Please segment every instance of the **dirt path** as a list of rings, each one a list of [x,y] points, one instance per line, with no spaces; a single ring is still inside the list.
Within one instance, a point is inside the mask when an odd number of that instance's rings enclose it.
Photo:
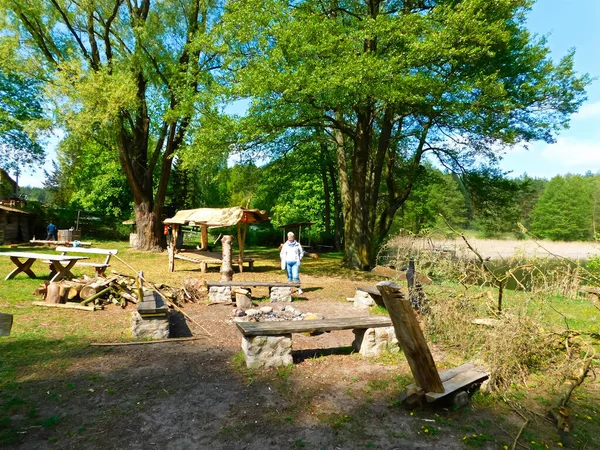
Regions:
[[[9,448],[28,449],[331,449],[415,449],[424,448],[457,449],[468,448],[501,449],[511,444],[522,423],[520,417],[508,410],[494,408],[485,398],[476,397],[471,406],[457,411],[448,405],[411,412],[399,407],[399,393],[413,379],[402,355],[388,355],[370,360],[351,353],[352,331],[341,331],[315,336],[294,335],[294,366],[274,370],[248,371],[240,357],[241,336],[232,320],[232,306],[187,304],[184,309],[214,336],[187,342],[116,347],[85,347],[72,353],[57,373],[45,370],[41,361],[33,377],[24,374],[20,377],[17,397],[22,404],[9,418],[11,429],[20,431]],[[305,294],[293,304],[296,308],[330,317],[344,317],[370,314],[353,308],[345,298],[353,295],[354,286],[366,283],[339,278],[303,275]],[[114,328],[113,339],[129,326],[131,309],[123,310],[115,307],[98,313],[72,312],[47,312],[42,325],[64,331],[68,327],[52,322],[64,318],[70,320],[67,332],[76,337],[78,326],[101,327],[93,339],[106,340],[109,326]],[[449,366],[445,353],[434,347],[434,357],[442,369]],[[237,275],[239,279],[274,278],[271,272]],[[266,291],[255,290],[253,298],[265,297]],[[13,400],[0,394],[0,406]],[[559,440],[549,433],[548,444]],[[62,349],[48,349],[51,356]],[[26,345],[35,345],[39,342],[33,338]],[[208,277],[217,278],[219,273],[209,273]],[[191,326],[193,333],[202,333]],[[38,341],[47,345],[47,338]]]

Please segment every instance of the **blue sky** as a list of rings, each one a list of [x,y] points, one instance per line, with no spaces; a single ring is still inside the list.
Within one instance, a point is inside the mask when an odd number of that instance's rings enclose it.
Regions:
[[[530,176],[550,178],[558,174],[575,173],[584,173],[589,170],[596,174],[600,169],[600,80],[594,80],[587,90],[587,100],[583,105],[579,113],[572,117],[570,127],[560,134],[555,144],[535,143],[528,150],[514,149],[507,154],[501,164],[502,170],[511,171],[515,177],[527,172]],[[546,35],[553,59],[557,61],[572,48],[576,48],[575,67],[578,73],[588,73],[592,78],[600,77],[600,34],[597,30],[600,19],[600,0],[538,0],[528,17],[528,28],[539,35]]]
[[[526,173],[534,177],[550,178],[558,174],[575,173],[584,173],[589,170],[595,173],[600,171],[600,80],[594,80],[588,88],[586,101],[578,114],[572,117],[570,128],[560,134],[555,144],[535,143],[530,145],[528,150],[517,148],[510,150],[501,162],[501,168],[515,176]],[[558,62],[571,48],[576,48],[575,67],[578,73],[586,73],[595,78],[600,76],[600,32],[595,30],[600,22],[600,0],[538,0],[528,17],[528,28],[535,34],[547,36],[553,59]],[[41,186],[43,179],[43,171],[39,170],[33,173],[23,173],[19,181],[20,185]],[[51,169],[50,158],[55,155],[54,150],[60,138],[56,137],[50,139],[47,147],[49,157],[45,164],[46,171]]]

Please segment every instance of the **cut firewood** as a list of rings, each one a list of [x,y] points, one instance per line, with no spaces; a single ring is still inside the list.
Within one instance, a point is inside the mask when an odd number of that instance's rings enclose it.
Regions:
[[[50,283],[47,288],[47,293],[45,299],[46,303],[53,304],[59,304],[62,302],[61,289],[61,285],[58,283]]]
[[[93,282],[88,284],[82,288],[79,295],[82,300],[85,300],[91,297],[108,286],[117,279],[116,275],[115,277],[111,277],[106,279],[98,279]]]
[[[92,302],[106,294],[113,289],[111,288],[113,287],[108,287],[92,295],[81,302],[79,303],[82,305],[86,305]]]

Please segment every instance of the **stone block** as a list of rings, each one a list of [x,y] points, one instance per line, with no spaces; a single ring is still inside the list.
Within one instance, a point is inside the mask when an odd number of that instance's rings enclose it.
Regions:
[[[132,336],[139,338],[164,339],[169,337],[169,315],[168,313],[164,315],[147,317],[142,317],[136,310],[132,314]]]
[[[293,363],[291,352],[292,350],[292,338],[290,334],[279,336],[260,336],[242,337],[242,349],[244,353],[247,367],[252,369],[264,367],[275,367],[288,365]]]
[[[270,287],[270,302],[292,302],[292,287]]]
[[[372,306],[376,304],[374,300],[368,293],[363,291],[357,290],[355,294],[354,301],[354,307],[361,309],[367,309]]]
[[[382,328],[356,329],[353,331],[355,335],[355,339],[352,345],[355,350],[365,357],[379,357],[384,351],[395,352],[400,351],[399,345],[393,327],[386,327]]]
[[[209,290],[209,300],[211,303],[215,303],[219,302],[224,303],[228,303],[232,301],[232,288],[228,286],[211,286]]]

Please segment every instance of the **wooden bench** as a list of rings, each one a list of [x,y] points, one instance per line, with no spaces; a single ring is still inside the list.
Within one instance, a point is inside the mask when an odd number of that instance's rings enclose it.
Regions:
[[[370,328],[389,327],[393,324],[389,317],[375,316],[367,317],[355,317],[314,320],[287,321],[251,322],[236,322],[237,326],[243,337],[242,346],[245,356],[246,363],[249,368],[272,367],[291,364],[292,360],[291,354],[292,346],[291,334],[296,333],[309,333],[309,334],[351,329],[355,331],[356,337],[352,346],[358,351],[365,331]]]
[[[300,282],[277,282],[255,281],[207,281],[207,287],[215,286],[224,287],[257,287],[300,287]]]
[[[291,302],[292,287],[300,288],[300,282],[284,282],[252,281],[207,281],[207,287],[209,290],[209,297],[211,300],[216,302],[223,301],[218,293],[219,289],[214,295],[210,292],[212,287],[223,288],[221,287],[238,288],[268,287],[271,300],[271,302]],[[227,295],[222,289],[223,294],[220,295]]]
[[[61,252],[62,255],[67,255],[67,253],[83,253],[87,254],[104,255],[106,256],[103,263],[83,262],[77,262],[76,265],[81,266],[93,267],[95,270],[98,276],[104,276],[104,272],[110,265],[109,263],[112,255],[116,255],[119,251],[115,249],[87,248],[73,247],[68,247],[60,246],[56,247],[56,251]]]

